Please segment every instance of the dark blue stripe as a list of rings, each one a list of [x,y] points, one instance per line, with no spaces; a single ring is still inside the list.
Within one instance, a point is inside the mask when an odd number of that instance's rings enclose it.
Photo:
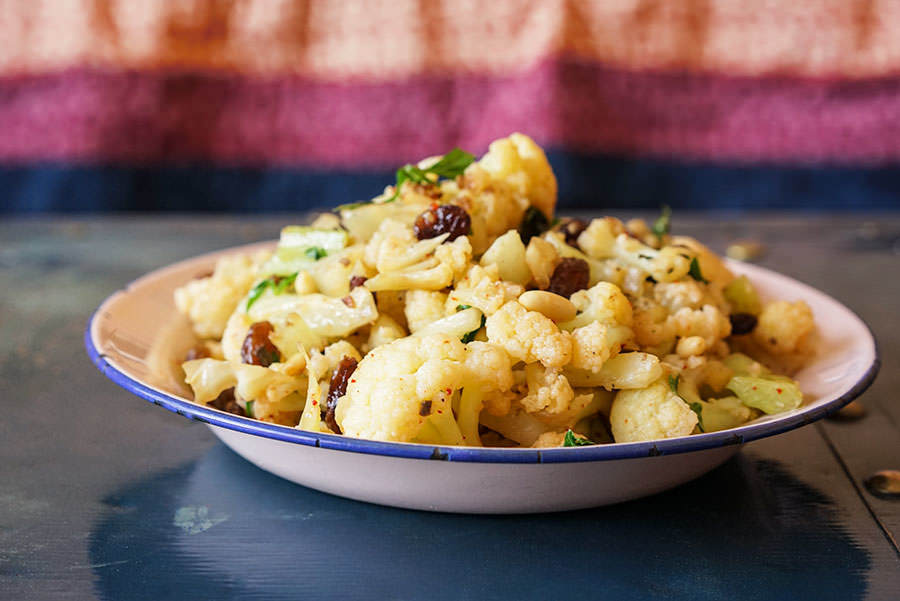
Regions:
[[[0,213],[132,211],[218,211],[241,212],[296,211],[328,206],[371,197],[393,180],[392,171],[311,170],[307,169],[229,167],[204,165],[137,167],[46,165],[0,168]],[[674,208],[843,210],[900,209],[900,166],[864,167],[732,166],[553,152],[549,154],[560,183],[560,207],[573,209],[606,208],[655,209],[666,203]]]

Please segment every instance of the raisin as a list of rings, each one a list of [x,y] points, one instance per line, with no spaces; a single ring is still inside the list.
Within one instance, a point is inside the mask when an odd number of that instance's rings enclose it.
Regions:
[[[253,323],[250,327],[241,348],[241,355],[243,363],[267,367],[273,363],[280,361],[280,353],[277,348],[270,340],[270,335],[274,329],[271,323],[267,321]]]
[[[350,277],[350,289],[352,290],[357,287],[362,286],[366,282],[368,278],[364,276],[357,275]]]
[[[337,434],[342,434],[341,430],[335,419],[335,412],[338,399],[345,395],[350,377],[357,367],[357,360],[349,356],[344,356],[332,374],[330,381],[330,385],[323,410],[323,418],[330,429]]]
[[[548,291],[568,298],[574,293],[580,290],[588,288],[589,282],[589,267],[586,261],[582,259],[570,257],[567,257],[562,259],[556,267],[550,279]]]
[[[430,415],[432,410],[432,400],[429,400],[421,402],[419,412],[419,416],[426,417]]]
[[[471,230],[471,220],[469,214],[461,207],[455,205],[445,204],[430,209],[420,214],[416,219],[413,226],[417,239],[421,240],[434,238],[448,232],[449,236],[445,241],[450,242],[461,236],[468,235]]]
[[[732,335],[744,335],[753,331],[757,324],[757,319],[754,315],[746,313],[734,313],[729,316],[732,328]]]
[[[207,403],[208,406],[224,411],[244,417],[246,417],[246,411],[235,401],[234,388],[232,387],[221,392],[217,398]]]
[[[582,220],[570,218],[563,218],[560,222],[556,229],[564,235],[566,243],[574,247],[578,248],[577,238],[586,229],[588,224]]]
[[[211,356],[209,351],[207,347],[202,344],[198,344],[188,350],[185,356],[184,361],[189,361],[199,359],[208,358]]]

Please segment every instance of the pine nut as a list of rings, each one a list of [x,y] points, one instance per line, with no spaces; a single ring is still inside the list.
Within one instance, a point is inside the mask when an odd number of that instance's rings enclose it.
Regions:
[[[524,292],[517,300],[527,309],[541,313],[555,322],[562,322],[569,321],[575,318],[577,312],[575,306],[567,299],[557,294],[540,290],[532,290]]]
[[[697,336],[691,336],[680,339],[676,347],[676,353],[683,358],[702,355],[707,349],[707,344],[704,338]]]

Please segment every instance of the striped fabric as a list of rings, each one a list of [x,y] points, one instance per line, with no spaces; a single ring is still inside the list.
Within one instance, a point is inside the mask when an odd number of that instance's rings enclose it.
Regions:
[[[554,151],[563,171],[579,165],[599,173],[623,160],[622,172],[647,164],[732,170],[793,169],[808,175],[823,165],[893,180],[900,155],[900,0],[605,0],[171,0],[0,0],[0,182],[31,189],[38,171],[93,168],[164,169],[188,163],[211,169],[293,172],[300,178],[384,174],[396,164],[458,146],[480,153],[492,139],[521,130]],[[32,201],[6,199],[3,208],[26,208]],[[873,204],[892,206],[890,193]],[[582,204],[575,190],[569,204]]]

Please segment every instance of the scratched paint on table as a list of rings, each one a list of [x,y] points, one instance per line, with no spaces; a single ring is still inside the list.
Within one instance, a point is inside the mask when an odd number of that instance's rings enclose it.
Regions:
[[[187,534],[197,534],[208,530],[217,524],[224,522],[228,519],[228,515],[224,514],[220,514],[210,515],[208,506],[187,506],[185,507],[179,507],[175,512],[173,524]]]

